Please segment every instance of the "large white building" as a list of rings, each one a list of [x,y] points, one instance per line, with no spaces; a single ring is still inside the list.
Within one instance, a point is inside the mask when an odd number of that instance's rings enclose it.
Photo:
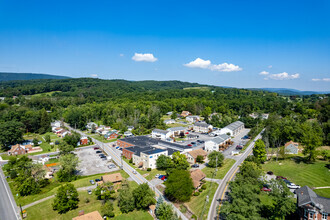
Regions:
[[[234,122],[219,130],[218,133],[219,133],[218,135],[224,134],[228,134],[229,132],[230,136],[235,136],[239,134],[244,128],[244,123],[240,121],[235,121],[237,122]]]
[[[156,161],[160,155],[163,155],[168,156],[168,151],[165,149],[155,149],[153,150],[145,151],[140,153],[140,157],[142,162],[143,162],[143,167],[144,169],[148,168],[155,169],[156,167]]]
[[[193,130],[197,132],[206,133],[213,129],[213,126],[204,122],[196,122],[193,126]]]
[[[205,150],[208,152],[215,151],[219,151],[219,147],[221,144],[225,144],[229,139],[230,141],[230,136],[229,136],[225,134],[222,134],[210,140],[205,142]]]
[[[161,140],[165,140],[169,138],[170,138],[171,134],[172,133],[166,130],[156,129],[155,128],[152,132],[152,138],[160,139]]]
[[[190,115],[192,116],[187,116],[185,119],[188,121],[186,122],[193,123],[198,122],[200,119],[200,117],[196,115]]]
[[[167,131],[170,132],[170,136],[180,136],[183,132],[183,136],[184,135],[187,129],[184,127],[171,127],[173,128],[168,128]]]

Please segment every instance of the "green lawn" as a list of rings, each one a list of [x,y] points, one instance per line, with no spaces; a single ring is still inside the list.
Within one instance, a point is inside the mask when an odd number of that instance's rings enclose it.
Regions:
[[[157,174],[165,175],[166,173],[167,172],[160,170],[156,169],[152,169],[151,171],[149,171],[139,169],[134,165],[130,163],[129,164],[129,160],[125,158],[123,158],[123,160],[138,172],[142,175],[148,174],[145,178],[150,181],[151,180],[155,177],[156,173]]]
[[[213,173],[215,172],[215,168],[207,167],[203,168],[202,171],[206,174],[207,178],[222,179],[223,179],[226,174],[229,170],[234,164],[236,161],[233,159],[225,159],[224,162],[223,166],[219,168],[218,169],[217,173],[215,177],[213,177]]]
[[[74,217],[78,216],[79,210],[84,210],[85,214],[96,210],[100,212],[101,205],[101,201],[97,200],[95,194],[89,195],[84,190],[79,193],[79,207],[64,214],[59,214],[52,209],[52,203],[54,199],[50,199],[31,207],[26,209],[28,218],[26,219],[31,220],[40,220],[38,219],[49,220],[71,219]],[[122,214],[118,206],[118,202],[114,200],[114,209],[115,215],[114,219],[135,219],[141,220],[148,219],[153,219],[149,213],[145,211],[138,211],[136,210],[127,214]],[[135,188],[131,183],[134,182],[130,182],[131,187],[131,188]],[[88,203],[86,203],[86,198],[90,199]]]
[[[323,189],[314,189],[315,193],[316,193],[321,196],[325,197],[330,198],[330,188],[327,188]]]
[[[211,186],[211,182],[206,182],[207,189],[202,192],[201,193],[199,196],[192,196],[191,200],[189,202],[185,203],[194,214],[200,219],[205,203],[206,199],[206,197],[208,194],[209,190]],[[210,206],[211,203],[215,193],[218,186],[218,184],[213,182],[212,185],[211,191],[209,195],[210,195],[209,201],[206,206],[205,211],[204,209],[203,219],[206,219],[207,217]]]
[[[33,202],[41,199],[55,194],[58,188],[61,184],[65,184],[66,183],[61,183],[52,179],[50,184],[43,188],[42,188],[40,193],[35,195],[23,196],[25,197],[16,196],[17,192],[13,186],[13,181],[8,181],[17,204],[21,204],[23,206],[29,204]],[[85,176],[80,176],[79,179],[72,182],[71,183],[77,188],[83,187],[91,185],[89,181],[90,180],[100,179],[103,174],[95,174],[97,175]],[[115,173],[120,172],[123,177],[124,178],[128,178],[128,174],[126,173],[122,170],[113,172],[111,173]],[[108,174],[110,173],[105,173]]]
[[[326,166],[328,162],[318,160],[314,163],[310,164],[302,163],[304,162],[297,163],[291,159],[287,159],[285,160],[281,160],[277,162],[273,160],[262,165],[264,171],[273,171],[275,175],[283,176],[287,178],[291,181],[301,186],[305,186],[306,185],[310,187],[330,186],[329,178],[330,180],[330,174],[329,170]],[[315,192],[320,192],[324,195],[330,196],[330,191],[328,190],[320,189]]]
[[[104,137],[97,134],[87,134],[89,135],[93,138],[95,138],[95,139],[105,143],[115,142],[117,139],[113,139],[109,140],[105,139]]]

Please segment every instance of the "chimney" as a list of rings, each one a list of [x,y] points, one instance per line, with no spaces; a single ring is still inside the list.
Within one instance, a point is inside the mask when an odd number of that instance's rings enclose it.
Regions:
[[[302,190],[300,194],[303,195],[303,191]]]

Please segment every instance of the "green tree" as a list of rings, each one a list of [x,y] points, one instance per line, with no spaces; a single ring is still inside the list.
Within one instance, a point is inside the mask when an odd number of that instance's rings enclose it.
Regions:
[[[163,155],[161,155],[157,158],[156,163],[156,165],[157,169],[161,170],[165,170],[169,168],[173,167],[173,163],[171,158],[167,156]]]
[[[199,163],[204,163],[204,157],[202,155],[198,155],[196,159],[196,162]]]
[[[78,157],[74,154],[66,154],[61,156],[60,156],[59,160],[61,168],[60,169],[57,173],[57,178],[58,176],[59,181],[64,182],[69,182],[75,179],[76,179],[76,169],[79,163]]]
[[[258,139],[255,143],[255,145],[253,149],[253,154],[259,161],[263,163],[264,162],[265,162],[267,158],[266,153],[266,148],[264,142],[260,139]]]
[[[214,151],[212,152],[208,155],[209,162],[208,163],[209,168],[210,167],[218,167],[222,166],[224,159],[224,157],[222,153],[217,151]]]
[[[129,187],[128,183],[124,181],[122,184],[122,188],[119,194],[118,202],[118,206],[120,207],[121,212],[126,213],[133,211],[135,207],[134,200],[132,192]]]
[[[133,190],[133,195],[136,209],[146,209],[151,205],[155,204],[155,202],[156,202],[154,198],[155,196],[154,192],[150,189],[147,183],[142,183],[144,184],[140,184],[137,188]]]
[[[166,186],[165,191],[166,196],[171,200],[183,202],[189,201],[192,195],[194,189],[192,179],[191,179],[189,171],[184,170],[174,169],[169,175],[166,182],[165,183]]]
[[[43,108],[40,112],[40,124],[39,133],[41,133],[42,134],[47,132],[51,130],[51,119],[48,114],[46,110],[44,109]]]
[[[307,161],[315,161],[317,155],[316,154],[316,148],[320,146],[321,146],[323,140],[322,136],[322,131],[319,125],[315,123],[306,122],[301,125],[302,131],[301,144],[304,146],[303,153],[306,157]]]
[[[23,130],[24,126],[21,122],[13,121],[9,121],[5,122],[1,122],[0,125],[0,144],[2,149],[4,150],[8,150],[9,146],[12,145],[16,144],[22,141],[23,141]]]
[[[107,201],[101,206],[101,210],[102,216],[113,217],[114,217],[115,213],[114,215],[113,209],[114,211],[113,202],[109,201]]]
[[[66,142],[61,142],[58,146],[58,148],[60,152],[61,155],[68,154],[70,154],[73,150],[74,152],[75,147],[71,145],[70,145]]]
[[[175,111],[173,111],[171,115],[171,119],[175,120],[177,117],[177,112]]]
[[[45,140],[48,144],[49,143],[51,142],[51,138],[49,134],[45,135]]]
[[[170,204],[163,202],[156,208],[155,212],[157,219],[162,220],[174,220],[178,219],[173,210],[172,206]]]
[[[172,159],[173,165],[176,169],[180,169],[185,170],[189,167],[190,167],[190,165],[185,155],[180,153],[181,152],[176,152],[172,154]]]
[[[63,139],[67,144],[75,148],[76,146],[77,148],[77,143],[80,141],[81,135],[76,132],[72,132],[72,135],[66,135]]]
[[[54,201],[52,205],[54,210],[56,210],[61,214],[68,212],[70,210],[76,209],[78,206],[79,200],[77,191],[73,184],[67,184],[60,186],[55,196],[55,197]]]

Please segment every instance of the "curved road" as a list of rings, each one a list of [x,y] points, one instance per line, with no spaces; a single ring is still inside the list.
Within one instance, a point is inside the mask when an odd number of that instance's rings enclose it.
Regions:
[[[220,206],[220,210],[221,208],[221,201],[223,200],[225,192],[226,192],[229,182],[234,176],[239,168],[239,167],[250,154],[251,154],[256,140],[261,139],[261,134],[263,133],[264,129],[256,136],[256,137],[252,143],[247,147],[245,151],[235,163],[227,173],[220,183],[216,192],[213,198],[209,211],[208,216],[208,220],[213,220],[217,219],[219,210],[216,208]]]
[[[134,174],[133,171],[137,171],[125,162],[126,161],[121,160],[121,155],[118,155],[109,145],[90,137],[93,141],[96,144],[101,147],[102,150],[104,151],[119,165],[123,164],[122,168],[133,180],[139,184],[146,183],[150,186],[151,189],[155,192],[156,196],[157,197],[163,194],[152,184],[148,181],[139,173]],[[172,205],[172,206],[175,211],[183,220],[187,220],[187,219],[180,210],[176,208],[173,204],[168,201],[165,202],[167,202]],[[89,136],[78,130],[71,127],[66,123],[63,124],[70,130],[72,130],[82,135],[83,136]]]

